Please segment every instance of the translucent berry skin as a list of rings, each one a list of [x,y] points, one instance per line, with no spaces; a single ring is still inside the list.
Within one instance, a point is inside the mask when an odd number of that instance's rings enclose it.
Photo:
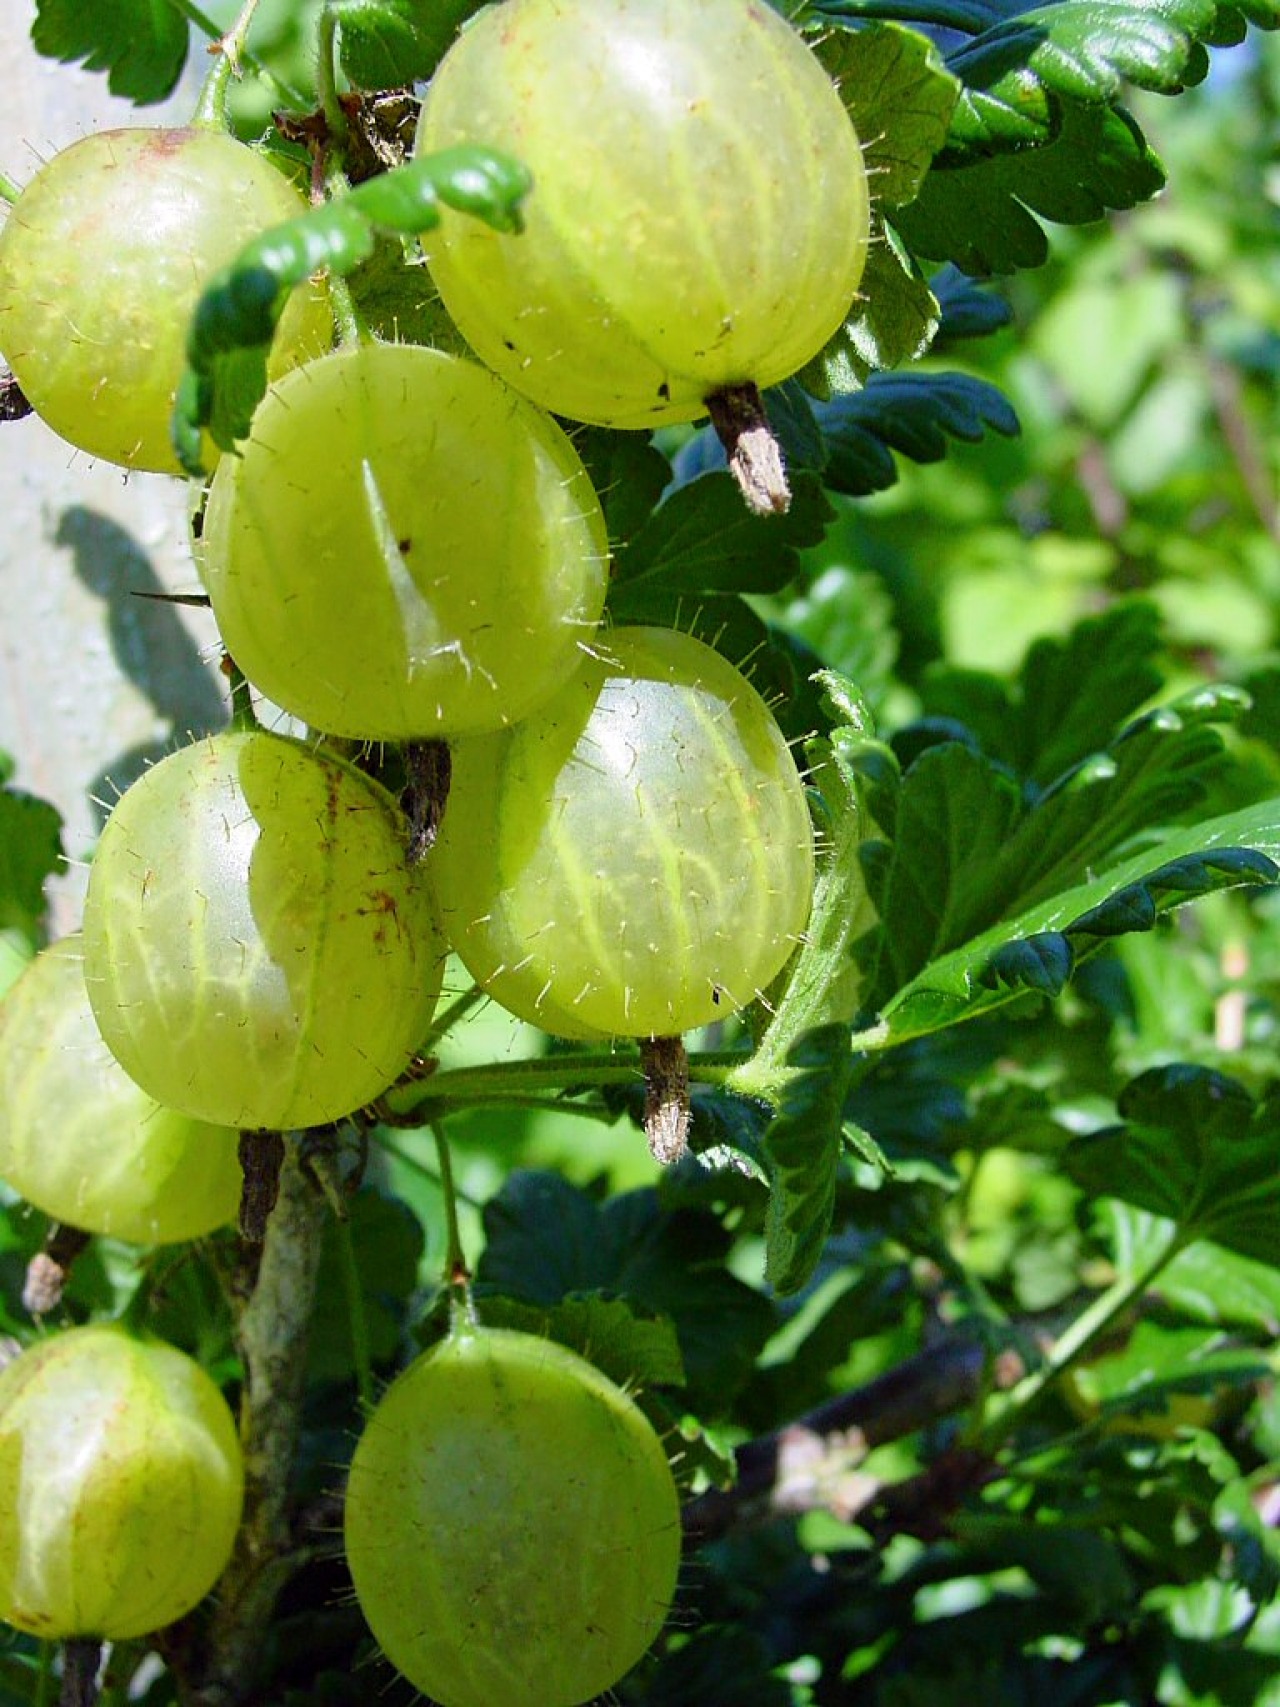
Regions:
[[[345,1540],[357,1598],[385,1654],[410,1682],[444,1707],[575,1707],[607,1690],[637,1663],[662,1627],[675,1592],[681,1541],[678,1495],[661,1443],[636,1403],[591,1364],[552,1341],[514,1331],[481,1329],[457,1334],[424,1353],[390,1388],[371,1417],[354,1455],[346,1498]]]
[[[240,669],[276,703],[330,734],[390,740],[490,730],[517,719],[555,690],[576,666],[600,619],[607,588],[607,536],[601,508],[578,455],[559,426],[479,365],[422,347],[383,344],[344,349],[290,373],[267,394],[241,458],[224,458],[214,478],[200,550],[201,571],[223,636]]]
[[[174,394],[183,368],[187,327],[204,282],[262,230],[305,212],[304,198],[269,162],[225,133],[195,128],[129,128],[92,133],[53,157],[24,189],[0,233],[0,348],[33,408],[57,434],[94,456],[134,469],[182,473],[168,437]],[[286,306],[271,358],[272,373],[329,345],[332,323],[323,291],[297,291]]]
[[[206,739],[169,756],[127,790],[107,822],[91,870],[84,917],[85,981],[102,1036],[127,1072],[155,1099],[199,1119],[242,1128],[301,1128],[341,1118],[379,1095],[403,1071],[428,1026],[439,990],[444,954],[431,889],[422,867],[407,865],[404,820],[387,792],[342,760],[266,732],[233,732]]]
[[[503,236],[450,212],[426,243],[430,269],[448,310],[480,358],[545,408],[578,420],[632,429],[698,417],[710,393],[751,380],[764,387],[789,377],[817,352],[847,317],[863,270],[869,227],[868,190],[859,141],[835,88],[802,40],[763,0],[506,0],[480,13],[452,46],[431,82],[416,145],[423,155],[462,142],[486,142],[510,152],[533,172],[524,234]]]
[[[40,953],[0,1001],[0,1176],[26,1201],[55,1219],[85,1231],[143,1244],[175,1243],[200,1237],[235,1219],[241,1192],[237,1132],[188,1118],[155,1102],[125,1073],[101,1039],[84,982],[82,941],[73,934]]]
[[[81,1636],[123,1640],[161,1629],[190,1611],[211,1589],[228,1561],[240,1516],[245,1472],[235,1422],[218,1388],[190,1357],[158,1341],[137,1338],[116,1324],[98,1324],[66,1331],[36,1343],[0,1371],[0,1617],[46,1640]]]
[[[726,1016],[758,994],[782,970],[807,922],[814,874],[813,838],[803,784],[779,727],[753,687],[719,654],[686,634],[659,628],[617,629],[559,694],[511,731],[454,745],[451,798],[431,861],[448,936],[475,979],[512,1013],[553,1033],[572,1038],[675,1035]]]

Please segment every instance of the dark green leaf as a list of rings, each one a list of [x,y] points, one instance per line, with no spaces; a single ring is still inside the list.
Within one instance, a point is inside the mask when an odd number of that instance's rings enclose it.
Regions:
[[[1098,221],[1110,210],[1130,208],[1154,195],[1164,184],[1163,170],[1132,118],[1124,110],[1062,101],[1060,125],[1051,139],[1039,147],[935,164],[915,201],[895,214],[895,223],[915,255],[950,261],[969,274],[982,275],[1038,266],[1048,257],[1048,241],[1040,219],[1071,225]]]
[[[551,1307],[542,1307],[492,1294],[483,1295],[484,1324],[546,1335],[580,1353],[620,1386],[685,1386],[685,1374],[674,1327],[668,1318],[642,1314],[628,1301],[595,1293],[570,1294]]]
[[[919,358],[927,351],[939,324],[939,307],[921,272],[904,249],[892,228],[880,226],[874,231],[858,297],[845,324],[824,349],[798,376],[807,389],[822,397],[857,391],[873,371],[890,369]]]
[[[989,894],[988,879],[1022,814],[1019,790],[1009,775],[983,756],[958,743],[952,742],[925,750],[904,773],[898,794],[891,859],[879,874],[872,897],[882,922],[876,937],[878,964],[870,989],[871,1000],[879,1006],[932,959],[956,943],[956,904],[973,905],[965,898]]]
[[[1117,727],[1157,691],[1163,679],[1157,660],[1161,647],[1160,614],[1150,601],[1131,599],[1076,624],[1065,637],[1045,636],[1031,645],[1012,687],[987,673],[940,665],[928,670],[920,687],[925,714],[954,720],[974,731],[984,752],[1014,769],[1019,776],[1043,787],[1112,742]]]
[[[926,36],[893,22],[831,33],[819,43],[816,52],[839,89],[863,147],[864,159],[874,200],[879,207],[896,207],[913,200],[936,153],[944,144],[961,85],[946,70],[935,45]]]
[[[708,1626],[695,1631],[691,1639],[674,1648],[669,1645],[645,1689],[644,1707],[690,1707],[694,1703],[715,1703],[715,1707],[790,1707],[795,1699],[788,1684],[772,1674],[775,1665],[760,1634],[739,1624],[727,1626]]]
[[[1213,26],[1216,0],[1054,0],[1006,18],[948,57],[948,67],[961,79],[962,91],[952,123],[948,149],[1021,146],[1046,142],[1054,128],[1054,97],[1085,103],[1114,102],[1131,85],[1169,93],[1202,78],[1208,65],[1197,39]]]
[[[766,1227],[765,1277],[780,1295],[797,1291],[812,1276],[831,1226],[837,1172],[843,1152],[843,1101],[851,1067],[847,1028],[833,1024],[804,1036],[788,1056],[788,1065],[802,1069],[787,1085],[778,1112],[765,1134],[765,1152],[771,1190]]]
[[[567,1295],[601,1292],[622,1297],[674,1321],[684,1360],[692,1409],[708,1416],[722,1413],[746,1375],[773,1322],[767,1301],[727,1273],[723,1266],[728,1240],[716,1219],[693,1210],[663,1211],[654,1191],[632,1191],[601,1205],[588,1194],[552,1173],[517,1171],[485,1209],[486,1246],[477,1269],[477,1283],[484,1288],[546,1306],[557,1306]]]
[[[0,929],[19,932],[33,949],[40,944],[46,908],[44,884],[62,866],[61,818],[54,806],[29,794],[6,787],[0,790]]]
[[[977,443],[988,429],[1010,437],[1019,431],[1017,418],[1004,396],[989,383],[958,373],[871,374],[863,390],[815,405],[814,413],[830,451],[825,480],[833,490],[855,497],[892,486],[898,477],[891,453],[895,451],[925,464],[945,457],[948,437]]]
[[[363,1299],[370,1353],[376,1365],[393,1360],[403,1336],[409,1305],[417,1285],[419,1265],[425,1241],[421,1224],[401,1201],[366,1188],[349,1201],[345,1237],[349,1238]],[[329,1305],[314,1315],[307,1344],[310,1379],[335,1382],[352,1377],[354,1349],[341,1242],[345,1231],[332,1222],[326,1228],[320,1261],[319,1294]]]
[[[793,480],[793,505],[785,515],[761,517],[747,511],[737,485],[727,473],[711,473],[691,481],[673,491],[618,553],[610,606],[617,618],[630,621],[654,593],[691,595],[691,606],[702,593],[777,591],[797,574],[799,550],[819,542],[832,513],[818,480],[802,475]]]
[[[1026,1572],[1044,1595],[1066,1603],[1085,1624],[1122,1614],[1132,1602],[1134,1583],[1123,1553],[1115,1542],[1088,1529],[1064,1523],[1027,1523],[1009,1515],[966,1513],[956,1519],[953,1532],[966,1549],[966,1568],[978,1574],[1017,1566]]]
[[[36,0],[36,16],[31,28],[31,39],[39,54],[64,62],[83,61],[87,71],[107,71],[110,93],[141,105],[159,102],[171,94],[178,83],[188,52],[189,24],[170,0],[83,0]]]
[[[979,286],[949,262],[930,278],[930,287],[939,306],[941,321],[933,346],[936,353],[953,341],[984,337],[1010,323],[1013,311],[1005,298]]]
[[[1094,1195],[1114,1196],[1176,1222],[1182,1241],[1205,1237],[1255,1260],[1280,1265],[1280,1106],[1274,1098],[1257,1103],[1239,1082],[1205,1068],[1178,1065],[1150,1070],[1129,1084],[1117,1103],[1124,1124],[1079,1139],[1066,1150],[1066,1166],[1077,1183]]]
[[[585,427],[574,434],[574,443],[604,509],[610,542],[615,550],[636,535],[655,510],[672,477],[672,465],[653,445],[649,433]]]
[[[356,88],[379,91],[428,79],[462,23],[483,4],[483,0],[433,0],[426,6],[419,0],[339,0],[331,7],[341,23],[340,56],[343,69]]]
[[[173,427],[174,443],[183,464],[192,474],[200,474],[200,430],[207,427],[219,447],[227,451],[248,432],[254,407],[266,388],[266,357],[279,316],[291,290],[322,268],[342,276],[369,260],[379,231],[415,236],[439,223],[441,206],[452,207],[507,232],[520,229],[520,205],[529,188],[528,174],[517,163],[486,149],[459,147],[425,157],[371,179],[347,193],[265,233],[246,246],[232,264],[215,274],[198,302],[188,338],[187,368],[179,384]]]
[[[1280,799],[1273,799],[1202,823],[1172,829],[1147,848],[1099,874],[1031,905],[927,965],[889,1001],[866,1042],[878,1048],[928,1034],[964,1018],[971,1018],[1009,1000],[1010,990],[982,980],[992,955],[1005,945],[1048,931],[1065,931],[1109,897],[1147,879],[1179,869],[1186,858],[1203,859],[1203,871],[1211,876],[1216,866],[1221,887],[1275,881],[1270,874],[1280,867]],[[1177,905],[1177,890],[1160,892],[1161,907]]]

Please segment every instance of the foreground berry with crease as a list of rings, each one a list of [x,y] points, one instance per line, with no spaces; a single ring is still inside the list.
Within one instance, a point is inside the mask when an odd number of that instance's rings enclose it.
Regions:
[[[804,786],[782,733],[757,691],[727,660],[698,640],[675,630],[641,627],[616,630],[560,694],[513,729],[455,745],[452,792],[432,864],[449,938],[478,983],[515,1015],[553,1033],[572,1038],[673,1036],[722,1018],[758,996],[784,967],[807,923],[814,875],[813,839]]]

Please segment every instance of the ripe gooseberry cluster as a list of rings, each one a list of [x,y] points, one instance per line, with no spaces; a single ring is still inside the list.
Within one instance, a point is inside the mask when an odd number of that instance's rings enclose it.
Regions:
[[[30,1052],[23,1014],[57,978],[91,1049],[100,1035],[137,1094],[172,1120],[248,1130],[304,1127],[339,1120],[379,1097],[408,1067],[432,1022],[447,944],[486,991],[518,1016],[565,1038],[675,1039],[754,1000],[783,969],[809,917],[815,859],[803,784],[777,723],[748,680],[703,642],[667,628],[605,628],[609,543],[601,505],[570,437],[545,409],[574,420],[631,428],[740,408],[743,395],[787,377],[818,351],[848,311],[866,256],[868,196],[857,137],[825,74],[790,27],[758,0],[501,0],[462,34],[433,79],[418,137],[421,153],[471,141],[502,147],[534,169],[526,232],[511,238],[447,213],[426,254],[443,300],[483,365],[432,349],[361,340],[278,372],[241,451],[214,471],[197,564],[226,647],[252,686],[321,734],[305,742],[243,725],[172,754],[126,792],[106,824],[90,876],[82,947],[37,961],[0,1033],[0,1063]],[[678,1495],[659,1439],[634,1402],[582,1359],[539,1337],[470,1327],[453,1333],[396,1381],[369,1423],[353,1462],[345,1536],[356,1588],[374,1633],[410,1680],[449,1707],[571,1707],[608,1688],[645,1652],[670,1608],[679,1557]],[[56,399],[87,381],[49,348],[66,321],[23,320],[41,204],[15,210],[0,255],[0,342],[36,406],[67,435]],[[448,742],[453,780],[438,842],[423,855],[395,798],[326,742],[332,736],[370,743]],[[87,433],[78,443],[135,466],[170,466],[132,416],[115,436]],[[130,1632],[137,1619],[94,1610],[96,1633]],[[168,365],[148,390],[149,407],[173,394]],[[0,1581],[0,1608],[20,1624],[21,1597]],[[190,302],[150,304],[181,328]],[[14,1521],[0,1485],[0,1548]],[[164,152],[128,142],[122,162]],[[582,1612],[576,1636],[562,1614],[566,1598]]]

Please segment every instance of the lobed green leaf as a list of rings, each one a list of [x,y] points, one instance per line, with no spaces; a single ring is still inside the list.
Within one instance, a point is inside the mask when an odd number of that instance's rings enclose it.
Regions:
[[[879,208],[900,206],[914,199],[935,155],[946,141],[961,86],[958,79],[945,69],[939,50],[929,38],[898,23],[876,23],[855,31],[835,31],[818,42],[814,50],[841,93],[861,143],[873,202]]]
[[[31,40],[39,54],[65,63],[81,61],[89,72],[107,72],[110,93],[141,105],[156,103],[168,97],[176,87],[187,59],[190,27],[184,15],[168,0],[82,0],[36,0],[36,15],[31,26]]]
[[[383,90],[428,79],[464,21],[477,9],[483,0],[435,0],[427,7],[418,0],[330,0],[330,7],[340,25],[339,57],[343,70],[354,86],[366,90]]]
[[[1180,1242],[1206,1238],[1254,1260],[1280,1266],[1280,1172],[1275,1165],[1280,1143],[1280,1099],[1274,1092],[1257,1101],[1235,1080],[1204,1067],[1175,1065],[1153,1069],[1128,1084],[1117,1104],[1123,1123],[1076,1140],[1065,1153],[1066,1168],[1077,1183],[1092,1194],[1118,1197],[1176,1223]]]
[[[621,1297],[674,1322],[687,1377],[690,1404],[697,1414],[722,1415],[773,1325],[769,1303],[723,1269],[728,1238],[712,1215],[691,1211],[665,1212],[652,1190],[633,1191],[601,1203],[557,1174],[517,1170],[484,1209],[486,1245],[475,1273],[478,1287],[551,1308],[570,1295],[600,1293]]]
[[[1091,105],[1063,98],[1059,103],[1059,119],[1051,139],[1038,147],[959,158],[934,167],[915,202],[895,214],[895,224],[915,254],[953,263],[969,275],[1000,273],[1042,265],[1048,254],[1048,241],[1041,220],[1071,225],[1100,220],[1108,211],[1129,209],[1159,192],[1165,181],[1162,167],[1133,118],[1121,108]]]
[[[826,446],[825,483],[833,490],[853,497],[885,489],[897,481],[894,451],[922,464],[939,461],[945,456],[949,437],[976,444],[989,430],[1010,438],[1020,431],[1017,415],[1005,397],[988,382],[958,373],[932,372],[871,375],[861,391],[814,405],[814,415]]]
[[[636,620],[653,594],[701,595],[706,593],[775,591],[793,580],[799,568],[799,551],[820,541],[832,512],[816,477],[801,474],[793,482],[792,504],[787,514],[763,517],[748,512],[730,475],[713,471],[676,488],[617,551],[610,608],[619,620]]]
[[[1270,885],[1280,880],[1280,799],[1272,799],[1195,825],[1173,828],[1146,848],[1097,875],[1022,909],[959,947],[932,960],[891,996],[865,1040],[868,1046],[884,1047],[935,1032],[1004,1005],[1019,988],[998,976],[998,968],[1013,963],[993,959],[1009,947],[1047,933],[1091,935],[1085,924],[1106,901],[1148,884],[1154,903],[1153,918],[1191,897],[1181,885],[1191,873],[1196,895],[1213,888]]]

